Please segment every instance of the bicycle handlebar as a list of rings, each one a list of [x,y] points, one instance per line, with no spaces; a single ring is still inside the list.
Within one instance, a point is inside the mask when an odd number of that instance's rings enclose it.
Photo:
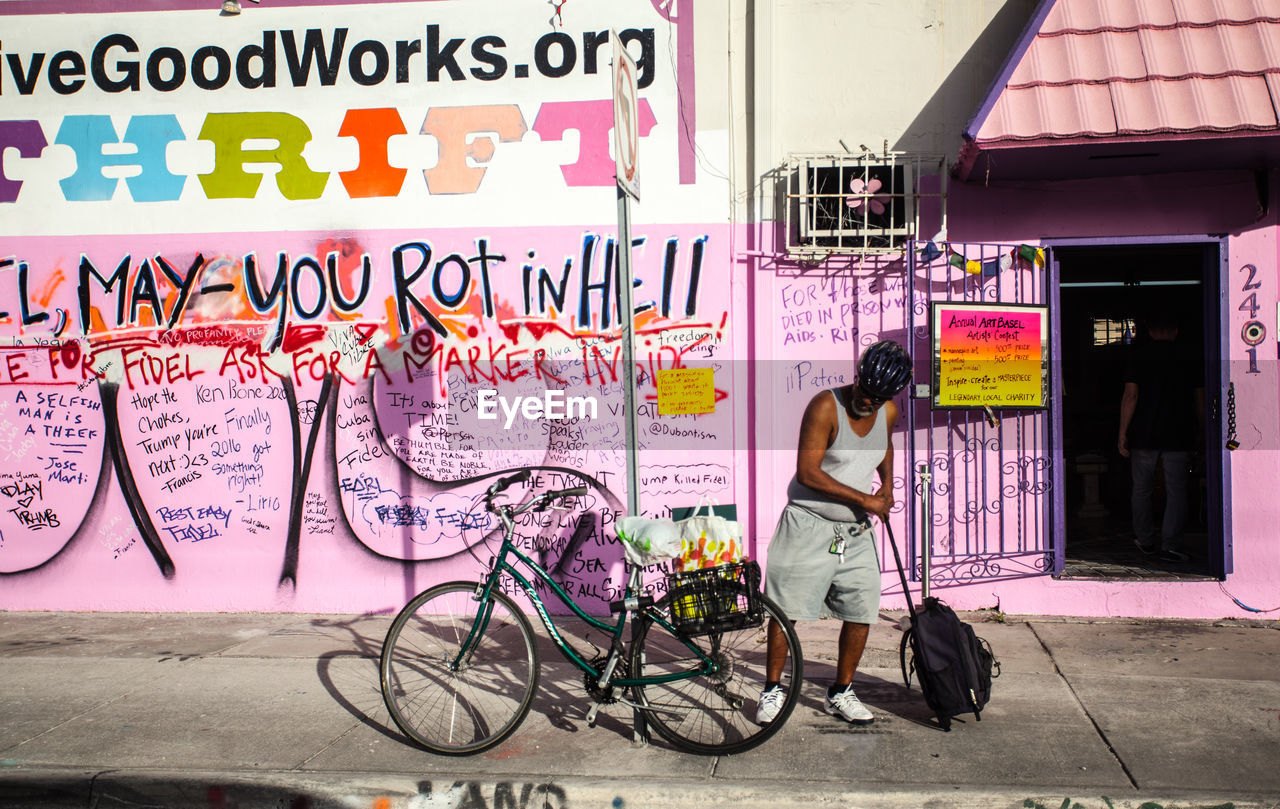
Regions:
[[[524,505],[515,509],[513,513],[522,513],[531,509],[538,510],[543,510],[556,501],[564,498],[576,496],[585,496],[589,491],[588,486],[579,486],[558,490],[552,490],[539,495]],[[493,499],[512,484],[529,480],[532,475],[532,470],[526,469],[512,475],[498,479],[486,492],[485,499],[490,510],[494,510]]]
[[[531,477],[532,473],[530,469],[524,469],[517,473],[506,477],[500,478],[493,484],[489,488],[486,493],[486,498],[489,499],[500,493],[513,484],[526,481]]]
[[[583,486],[559,490],[554,490],[546,492],[536,498],[529,504],[528,508],[537,511],[543,511],[549,508],[559,500],[569,497],[586,495],[588,491],[587,487]]]

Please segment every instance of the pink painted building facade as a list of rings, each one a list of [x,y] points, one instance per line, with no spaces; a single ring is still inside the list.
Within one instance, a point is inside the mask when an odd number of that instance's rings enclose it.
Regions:
[[[657,516],[707,497],[736,505],[762,562],[792,468],[800,412],[818,390],[850,381],[858,350],[878,338],[909,345],[918,368],[896,437],[895,534],[915,559],[928,547],[933,591],[958,608],[1069,615],[1247,617],[1280,604],[1277,514],[1276,231],[1280,10],[1272,0],[1241,4],[1228,19],[1215,3],[990,2],[947,18],[941,4],[758,4],[753,16],[732,0],[678,8],[658,0],[551,5],[452,0],[374,4],[276,0],[223,19],[211,2],[152,0],[126,12],[93,0],[6,3],[0,140],[0,609],[387,612],[430,583],[476,576],[494,530],[476,499],[496,474],[533,466],[531,490],[585,484],[592,490],[570,513],[520,526],[521,539],[587,607],[603,610],[622,578],[612,527],[626,504],[608,31],[616,30],[638,62],[641,198],[634,208],[641,510]],[[1129,535],[1128,466],[1114,449],[1125,351],[1156,308],[1177,313],[1191,373],[1206,389],[1207,434],[1195,454],[1186,563],[1159,564],[1138,554]],[[1044,363],[989,411],[952,401],[934,375],[938,305],[1034,315]],[[801,79],[849,65],[842,44],[867,27],[927,60],[867,60],[855,88]],[[661,371],[710,369],[714,410],[665,413]],[[485,392],[540,401],[536,418],[484,409]],[[902,607],[903,594],[888,564],[884,606]],[[552,400],[583,408],[556,417]]]
[[[855,290],[860,305],[855,338],[863,345],[887,336],[913,346],[919,388],[901,399],[907,424],[898,436],[900,512],[917,561],[928,548],[932,591],[962,609],[993,607],[1020,613],[1207,617],[1255,616],[1276,608],[1275,479],[1276,246],[1278,5],[1258,1],[1227,10],[1215,3],[1113,3],[1063,0],[1035,4],[983,97],[970,109],[945,189],[945,219],[926,196],[917,198],[918,238],[904,254],[840,255],[844,233],[816,227],[812,194],[837,165],[863,165],[866,153],[799,161],[798,202],[773,219],[788,221],[756,266],[768,278],[771,321],[786,323],[798,288],[819,292],[810,304],[825,319],[830,290]],[[1127,357],[1145,339],[1145,322],[1162,311],[1176,317],[1187,377],[1205,392],[1205,433],[1191,453],[1185,561],[1155,562],[1135,548],[1131,517],[1129,460],[1118,453],[1119,410]],[[1042,410],[939,408],[938,304],[993,310],[996,304],[1035,305],[1049,320]],[[759,489],[761,499],[775,495],[790,469],[781,458]],[[893,144],[908,161],[916,147],[909,127]],[[773,345],[812,334],[784,327],[767,338]],[[850,369],[837,348],[820,370]],[[798,398],[775,401],[774,412],[785,413]],[[863,132],[839,145],[866,142]]]

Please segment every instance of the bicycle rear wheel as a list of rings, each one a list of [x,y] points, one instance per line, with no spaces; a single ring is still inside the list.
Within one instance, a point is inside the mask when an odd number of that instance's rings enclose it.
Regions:
[[[529,713],[540,673],[538,652],[530,623],[518,606],[506,595],[495,591],[489,601],[475,600],[475,582],[449,582],[428,589],[411,600],[395,618],[384,641],[380,663],[380,682],[384,701],[396,725],[413,740],[431,752],[447,755],[467,755],[490,749],[511,735]],[[472,650],[458,660],[473,631]]]
[[[766,622],[761,626],[689,639],[721,666],[718,673],[633,688],[635,700],[647,708],[645,718],[661,737],[687,752],[710,755],[739,753],[758,746],[778,731],[788,718],[797,702],[803,678],[803,657],[795,630],[785,615],[769,598],[761,596]],[[650,619],[641,619],[639,633],[630,651],[632,677],[653,677],[697,670],[701,665],[700,659],[678,638]],[[781,684],[786,693],[783,706],[773,721],[763,725],[756,723],[758,704],[766,682],[767,644],[766,635],[769,618],[778,622],[787,648]],[[654,608],[667,615],[669,598],[665,598]]]

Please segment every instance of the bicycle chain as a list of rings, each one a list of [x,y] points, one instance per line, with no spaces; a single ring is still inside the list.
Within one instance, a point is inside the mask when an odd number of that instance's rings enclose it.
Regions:
[[[615,694],[613,686],[601,687],[596,676],[586,672],[584,676],[584,686],[591,698],[600,704],[614,704],[618,702],[620,697]],[[618,661],[613,675],[614,679],[625,679],[630,677],[627,658],[623,658]],[[607,656],[599,656],[589,662],[593,669],[602,669],[608,660]]]

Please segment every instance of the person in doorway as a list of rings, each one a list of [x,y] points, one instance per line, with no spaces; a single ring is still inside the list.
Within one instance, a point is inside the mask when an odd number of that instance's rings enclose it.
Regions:
[[[1160,313],[1148,318],[1147,329],[1150,340],[1133,351],[1125,371],[1118,440],[1118,452],[1131,461],[1132,487],[1131,505],[1135,542],[1142,552],[1149,555],[1159,553],[1162,561],[1183,562],[1191,558],[1183,551],[1183,533],[1186,517],[1191,451],[1196,442],[1203,405],[1203,389],[1187,372],[1194,365],[1178,353],[1178,323],[1170,314]],[[1164,478],[1165,500],[1162,525],[1156,525],[1153,503],[1157,464],[1162,468]]]
[[[886,519],[892,506],[893,430],[899,413],[892,400],[911,380],[911,361],[904,347],[889,340],[870,345],[860,357],[855,383],[819,393],[809,402],[801,422],[796,470],[788,488],[788,503],[779,520],[769,547],[765,591],[792,620],[816,620],[824,615],[842,620],[835,679],[824,702],[825,711],[855,724],[871,724],[875,718],[856,696],[851,685],[866,644],[870,626],[878,617],[881,588],[880,568],[870,516]],[[781,628],[771,622],[768,629],[768,677],[757,711],[757,722],[766,723],[775,718],[786,697],[779,683],[786,656]]]

